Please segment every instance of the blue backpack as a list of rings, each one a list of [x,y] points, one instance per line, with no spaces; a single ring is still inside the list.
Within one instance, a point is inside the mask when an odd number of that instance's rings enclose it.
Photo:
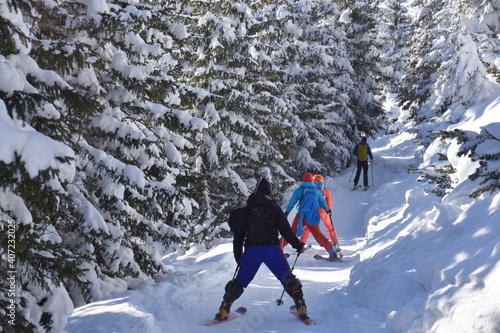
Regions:
[[[302,213],[317,212],[320,206],[319,207],[319,202],[317,198],[317,189],[312,187],[309,187],[304,189],[299,205],[299,212]]]

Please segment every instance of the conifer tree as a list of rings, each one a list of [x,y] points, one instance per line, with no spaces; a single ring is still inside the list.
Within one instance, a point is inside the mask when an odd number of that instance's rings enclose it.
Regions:
[[[351,140],[354,135],[354,116],[347,93],[353,72],[349,61],[346,57],[345,36],[338,31],[337,20],[339,13],[335,4],[324,2],[303,2],[299,4],[291,2],[284,2],[276,7],[273,20],[276,24],[277,37],[283,47],[276,53],[279,57],[276,63],[286,75],[283,79],[284,88],[282,95],[292,113],[291,119],[297,132],[294,141],[296,167],[299,175],[306,171],[328,174],[341,170],[349,160]]]
[[[77,215],[67,189],[75,174],[75,155],[70,146],[70,129],[64,121],[67,109],[74,107],[80,99],[63,79],[53,71],[42,69],[28,53],[35,47],[36,41],[32,41],[25,22],[34,23],[36,16],[25,15],[33,9],[29,2],[21,1],[16,3],[8,2],[1,7],[1,29],[6,38],[1,38],[4,42],[1,47],[2,73],[8,75],[9,81],[2,84],[0,91],[0,124],[3,137],[0,164],[0,209],[2,256],[2,281],[14,277],[15,291],[8,299],[6,289],[11,287],[2,283],[0,297],[2,331],[30,332],[37,331],[62,330],[73,308],[68,290],[76,286],[84,295],[87,284],[82,278],[84,272],[80,265],[83,261],[63,243],[59,228],[70,217]],[[5,310],[13,299],[15,303],[15,318],[8,317]],[[20,19],[21,9],[26,21]]]
[[[97,13],[94,8],[62,1],[51,7],[41,4],[33,9],[27,1],[19,4],[32,27],[30,36],[8,20],[2,27],[14,36],[2,45],[2,53],[9,54],[6,64],[25,74],[17,80],[25,85],[1,92],[2,116],[15,133],[25,133],[17,128],[26,127],[40,134],[38,141],[54,146],[53,153],[42,157],[49,167],[28,168],[31,162],[26,149],[14,145],[11,154],[1,161],[2,176],[10,181],[2,184],[2,222],[16,220],[19,269],[21,276],[19,290],[19,319],[27,330],[61,330],[72,309],[68,294],[77,306],[110,293],[108,283],[121,284],[123,289],[134,286],[134,279],[144,275],[159,279],[165,273],[156,241],[167,246],[185,239],[197,222],[195,195],[199,176],[191,171],[191,159],[184,159],[193,148],[196,135],[207,126],[206,122],[178,108],[180,92],[171,75],[175,71],[177,62],[164,50],[172,46],[173,34],[182,37],[182,32],[163,18],[165,7],[155,11],[152,7],[117,7]],[[67,313],[54,313],[52,298],[59,298]],[[155,13],[151,22],[158,26],[143,30],[148,13]],[[31,43],[20,44],[15,41],[32,39]],[[31,139],[26,145],[34,145]]]
[[[405,65],[408,60],[411,18],[408,12],[408,4],[397,0],[386,0],[381,3],[379,8],[380,12],[380,18],[377,22],[377,32],[376,39],[380,46],[380,64],[383,68],[380,73],[380,77],[379,82],[381,85],[380,89],[385,93],[393,93],[399,90],[400,82],[404,73]]]
[[[357,135],[361,134],[372,135],[376,130],[380,129],[380,123],[383,110],[377,98],[380,98],[380,92],[376,79],[380,76],[379,69],[379,62],[380,46],[377,41],[376,36],[376,21],[380,15],[380,1],[356,1],[344,14],[345,27],[342,30],[346,32],[348,57],[352,68],[353,73],[351,76],[352,84],[350,85],[348,94],[350,102],[350,107],[353,111],[356,124]]]
[[[245,198],[252,192],[255,180],[262,176],[262,170],[272,169],[271,174],[278,179],[287,178],[287,174],[275,166],[284,164],[283,160],[287,153],[279,150],[285,145],[291,124],[283,123],[283,114],[287,111],[282,102],[276,95],[278,74],[274,71],[270,56],[273,46],[266,45],[267,40],[264,35],[260,5],[256,3],[252,6],[222,1],[213,3],[198,2],[190,11],[189,21],[184,23],[191,28],[189,50],[185,57],[195,66],[184,75],[197,87],[207,94],[197,101],[197,109],[206,114],[210,126],[205,134],[199,153],[202,170],[207,175],[205,187],[209,193],[206,203],[207,212],[215,215],[216,221],[227,217],[227,209],[243,203]],[[222,196],[227,196],[226,200],[221,200]]]
[[[484,176],[483,186],[474,191],[474,195],[497,188],[496,173],[489,173],[486,166],[492,160],[491,156],[479,156],[474,153],[475,146],[491,139],[487,130],[480,133],[467,133],[443,130],[461,119],[468,108],[499,92],[498,86],[486,73],[496,67],[494,63],[478,51],[483,48],[491,48],[494,43],[491,38],[497,26],[491,22],[498,22],[498,5],[493,2],[478,3],[465,0],[453,3],[429,0],[424,2],[414,2],[418,15],[413,19],[410,57],[400,91],[399,99],[404,111],[421,131],[419,139],[424,147],[436,140],[444,147],[453,142],[458,142],[460,146],[460,154],[471,154],[475,160],[479,160],[481,167],[471,176],[472,180]],[[444,153],[439,162],[429,166],[429,170],[422,170],[423,178],[436,184],[435,194],[444,195],[454,184],[450,181],[451,165]],[[478,27],[471,22],[481,22]],[[428,127],[430,121],[435,125]],[[438,129],[437,133],[433,133],[433,129]]]

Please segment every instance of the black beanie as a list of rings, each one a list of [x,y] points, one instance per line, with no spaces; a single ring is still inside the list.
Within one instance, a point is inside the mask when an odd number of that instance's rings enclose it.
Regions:
[[[264,178],[263,178],[257,183],[256,188],[256,192],[260,192],[264,194],[269,196],[271,193],[271,186],[269,182]]]

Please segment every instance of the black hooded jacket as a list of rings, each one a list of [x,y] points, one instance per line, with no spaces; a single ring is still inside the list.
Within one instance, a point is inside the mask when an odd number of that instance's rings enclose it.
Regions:
[[[248,197],[247,202],[247,206],[237,209],[231,212],[229,218],[229,224],[234,234],[233,245],[233,250],[235,258],[238,262],[241,258],[244,244],[245,247],[272,245],[279,245],[279,233],[290,243],[292,247],[298,250],[302,249],[303,245],[293,232],[283,211],[272,199],[261,192],[255,192]],[[263,243],[256,244],[245,239],[246,231],[248,222],[249,208],[252,206],[262,206],[270,218],[269,219],[274,225],[273,234],[270,241]]]

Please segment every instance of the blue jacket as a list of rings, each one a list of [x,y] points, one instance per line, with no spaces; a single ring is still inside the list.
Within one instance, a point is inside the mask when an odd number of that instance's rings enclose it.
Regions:
[[[302,235],[302,222],[304,218],[307,214],[307,223],[311,225],[318,225],[321,219],[319,214],[316,210],[313,214],[301,212],[300,207],[300,201],[302,197],[303,193],[306,188],[312,188],[316,190],[316,197],[318,201],[320,207],[324,209],[328,212],[330,210],[326,202],[322,193],[317,187],[316,182],[303,182],[300,187],[295,190],[290,200],[286,209],[287,214],[291,211],[298,202],[299,206],[298,214],[300,214],[300,217],[297,231],[299,236]]]

